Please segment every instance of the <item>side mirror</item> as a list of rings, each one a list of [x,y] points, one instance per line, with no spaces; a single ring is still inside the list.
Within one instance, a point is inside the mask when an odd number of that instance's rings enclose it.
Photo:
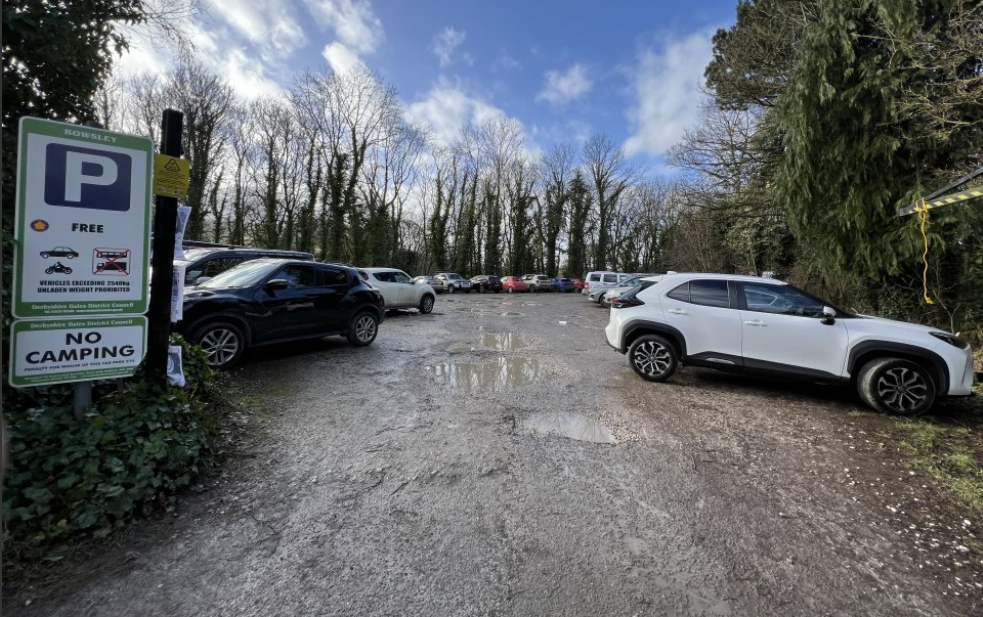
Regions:
[[[267,291],[272,291],[286,289],[289,287],[289,281],[282,279],[273,279],[268,282],[265,287]]]
[[[836,312],[833,308],[828,306],[824,306],[822,310],[822,314],[821,323],[825,325],[831,325],[835,323]]]

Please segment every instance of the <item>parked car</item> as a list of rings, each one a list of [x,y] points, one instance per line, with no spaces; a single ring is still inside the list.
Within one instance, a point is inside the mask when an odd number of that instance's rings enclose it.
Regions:
[[[585,285],[584,280],[579,278],[573,278],[573,282],[575,290],[583,292]]]
[[[607,289],[622,284],[627,280],[633,276],[629,274],[616,272],[607,272],[599,271],[588,273],[585,290],[590,300],[594,302],[600,302],[601,296]]]
[[[528,274],[523,276],[523,278],[526,282],[530,292],[541,292],[550,290],[550,278],[544,274]]]
[[[605,308],[610,308],[611,304],[611,299],[615,298],[630,290],[641,283],[644,280],[657,280],[662,275],[648,274],[639,274],[631,277],[613,287],[609,288],[601,294],[599,304]]]
[[[529,290],[527,283],[522,278],[515,276],[506,276],[501,279],[503,291],[510,293],[519,292],[528,292]]]
[[[185,242],[184,260],[175,260],[175,265],[182,265],[185,269],[185,285],[192,286],[210,279],[225,271],[248,261],[264,258],[274,258],[313,261],[314,257],[311,253],[305,252],[230,246],[190,246]]]
[[[572,280],[568,278],[558,278],[550,279],[550,290],[557,292],[565,292],[569,293],[574,291],[574,284]]]
[[[647,281],[614,300],[606,333],[607,342],[619,352],[627,354],[631,368],[648,381],[666,381],[681,364],[803,378],[819,382],[852,384],[867,405],[883,412],[914,415],[927,411],[939,397],[970,396],[974,379],[971,349],[967,342],[937,328],[850,313],[776,279],[729,275],[672,273],[655,282]]]
[[[473,287],[471,282],[460,275],[452,272],[441,272],[436,275],[436,278],[442,281],[447,289],[448,293],[462,292],[466,293],[470,293]]]
[[[412,278],[412,283],[419,285],[429,285],[438,295],[444,293],[447,289],[443,281],[434,276],[425,275]]]
[[[191,342],[202,347],[207,355],[207,362],[212,368],[223,369],[235,364],[247,348],[276,343],[342,334],[354,347],[372,344],[385,314],[384,300],[380,291],[367,285],[353,268],[332,264],[322,264],[309,261],[264,258],[253,260],[226,271],[188,291],[185,295],[182,318],[176,329]]]
[[[473,286],[479,293],[488,292],[492,292],[497,293],[502,291],[502,283],[498,276],[491,275],[479,275],[471,278],[471,282]]]
[[[416,309],[422,314],[429,314],[434,307],[436,293],[431,286],[424,284],[414,284],[410,276],[401,270],[389,268],[359,268],[357,273],[371,285],[381,291],[385,302],[386,309]]]

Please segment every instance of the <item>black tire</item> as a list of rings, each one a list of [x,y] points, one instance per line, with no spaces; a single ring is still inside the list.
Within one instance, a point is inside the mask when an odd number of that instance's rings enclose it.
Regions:
[[[43,252],[39,255],[44,259],[46,259],[51,255],[47,252]]]
[[[346,338],[351,345],[358,347],[370,345],[375,339],[378,333],[378,327],[379,319],[373,314],[367,311],[356,314],[350,325]]]
[[[512,287],[510,286],[507,291],[508,291],[509,295],[510,294],[514,293],[514,287]]]
[[[864,403],[876,410],[887,413],[909,416],[916,416],[924,413],[932,407],[936,398],[936,386],[930,372],[922,366],[906,359],[887,357],[872,359],[861,368],[856,381],[857,391]]]
[[[418,308],[420,314],[428,314],[432,312],[435,300],[434,296],[429,294],[425,294],[422,298],[420,304]]]
[[[45,271],[46,274],[52,274],[53,270],[53,269],[49,267],[50,268],[46,268]]]
[[[601,300],[599,303],[601,307],[606,308],[610,308],[611,304],[611,303],[605,300],[603,296],[602,296]]]
[[[448,294],[453,294],[454,292],[454,287],[455,286],[452,285],[448,286],[447,291]]]
[[[189,338],[192,343],[201,347],[207,356],[207,363],[211,368],[219,370],[227,369],[235,365],[241,357],[246,347],[246,339],[240,327],[232,323],[223,321],[214,321],[206,324],[198,328]]]
[[[629,363],[634,371],[645,380],[655,382],[662,382],[668,380],[679,367],[678,353],[674,345],[661,335],[650,334],[641,336],[633,341],[628,350]]]
[[[67,255],[68,259],[74,259],[75,257],[75,255],[71,254],[69,254]]]
[[[71,268],[67,267],[63,267],[63,273],[68,274],[72,274],[73,270]]]

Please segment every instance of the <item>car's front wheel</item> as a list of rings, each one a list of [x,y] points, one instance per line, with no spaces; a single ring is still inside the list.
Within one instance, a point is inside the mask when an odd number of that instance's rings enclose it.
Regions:
[[[656,382],[662,382],[671,377],[678,367],[678,354],[674,346],[666,339],[659,335],[650,334],[642,336],[633,341],[628,351],[629,362],[634,371],[645,380]]]
[[[455,289],[453,285],[449,285],[447,289],[447,293],[452,294],[454,293],[454,289]]]
[[[191,342],[199,346],[205,352],[207,365],[214,369],[226,369],[232,367],[240,358],[246,347],[246,341],[241,329],[237,326],[228,322],[212,322],[198,329],[190,338]]]
[[[862,367],[858,375],[856,384],[859,395],[865,404],[879,411],[910,416],[922,414],[931,408],[936,398],[936,386],[928,370],[922,366],[911,361],[899,358],[884,357],[871,360]]]
[[[370,312],[364,312],[358,314],[351,323],[346,337],[349,343],[354,346],[366,346],[372,343],[376,338],[378,331],[378,318]]]
[[[434,304],[434,297],[426,293],[421,300],[419,307],[419,312],[422,314],[428,314],[432,312]]]

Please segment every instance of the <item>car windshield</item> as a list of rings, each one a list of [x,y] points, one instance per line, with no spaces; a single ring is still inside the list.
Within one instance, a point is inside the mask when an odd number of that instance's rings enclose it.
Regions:
[[[226,271],[205,282],[198,285],[199,288],[208,289],[241,288],[252,286],[257,283],[270,273],[279,264],[275,262],[259,261],[250,261]]]
[[[448,279],[453,280],[463,280],[463,277],[457,274],[449,274],[447,275],[446,275]]]

